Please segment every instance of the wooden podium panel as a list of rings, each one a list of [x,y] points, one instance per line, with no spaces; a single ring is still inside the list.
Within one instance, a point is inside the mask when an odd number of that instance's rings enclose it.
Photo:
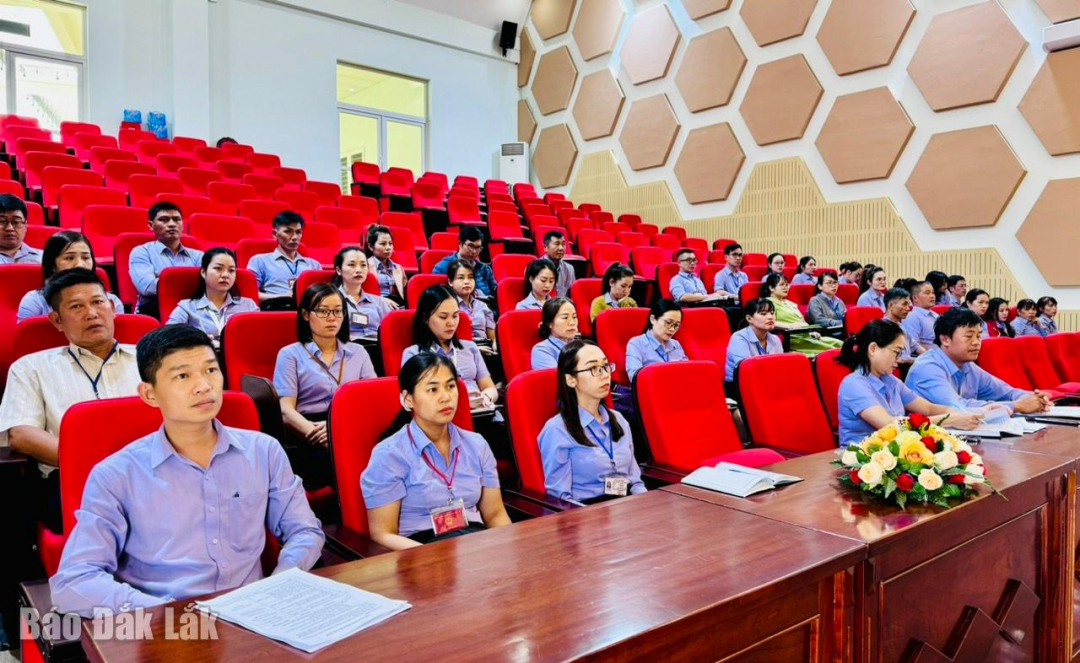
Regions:
[[[388,661],[725,661],[731,663],[776,663],[839,660],[835,601],[852,569],[866,558],[862,542],[800,528],[666,492],[653,492],[316,571],[321,575],[413,604],[411,609],[385,623],[341,641],[311,656],[219,620],[217,641],[164,640],[163,608],[153,610],[154,639],[134,642],[94,641],[90,629],[84,629],[83,644],[91,661],[132,662],[303,660],[363,662]]]
[[[772,466],[777,471],[805,478],[803,482],[743,499],[681,485],[662,489],[764,517],[866,543],[868,559],[855,570],[850,588],[855,627],[851,659],[860,663],[945,663],[949,661],[1058,661],[1064,616],[1060,600],[1070,583],[1061,543],[1069,529],[1069,481],[1076,464],[1073,459],[1012,451],[1001,446],[982,445],[977,450],[986,462],[990,480],[1009,498],[1005,500],[980,487],[980,495],[949,509],[911,505],[906,511],[875,500],[837,483],[838,469],[828,464],[835,455],[833,451],[789,460]],[[1012,641],[1000,634],[1006,631],[1012,634]]]

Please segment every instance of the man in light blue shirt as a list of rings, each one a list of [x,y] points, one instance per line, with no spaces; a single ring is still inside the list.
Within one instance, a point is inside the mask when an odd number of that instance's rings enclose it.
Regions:
[[[576,279],[574,268],[564,260],[566,249],[566,242],[565,235],[559,230],[550,230],[544,236],[545,257],[555,265],[557,278],[555,288],[551,296],[570,298],[570,288]]]
[[[225,427],[215,419],[222,405],[223,378],[211,344],[205,333],[186,325],[167,325],[146,335],[136,348],[142,382],[138,393],[144,402],[161,410],[164,424],[157,432],[132,443],[101,462],[89,473],[75,527],[66,545],[57,574],[49,580],[56,609],[89,617],[99,611],[117,612],[239,587],[264,577],[260,560],[268,530],[283,543],[274,573],[293,568],[310,569],[319,558],[325,537],[279,442],[263,434]]]
[[[0,194],[0,265],[11,264],[40,264],[42,259],[42,251],[27,245],[23,242],[27,229],[27,210],[24,202],[16,196],[9,194]]]
[[[935,305],[936,297],[932,284],[926,281],[919,281],[909,287],[913,307],[901,325],[907,335],[919,344],[922,352],[928,352],[935,344],[934,325],[939,315],[931,309]]]
[[[724,253],[726,265],[724,269],[717,273],[714,279],[714,292],[726,294],[738,299],[741,287],[748,282],[748,276],[741,268],[744,252],[740,244],[732,243],[724,247]]]
[[[935,322],[936,346],[915,361],[906,378],[906,385],[918,395],[933,403],[967,411],[992,407],[1003,407],[1010,411],[1021,413],[1036,413],[1048,410],[1051,404],[1047,393],[1038,390],[1031,392],[1014,388],[975,364],[981,347],[981,320],[972,310],[956,307],[942,314]]]
[[[884,294],[885,313],[884,318],[894,322],[903,329],[903,323],[912,309],[912,304],[909,291],[902,288],[891,288]],[[902,353],[899,358],[900,363],[911,363],[916,355],[921,354],[922,348],[918,341],[904,330],[905,345]]]
[[[683,304],[715,300],[722,298],[717,293],[709,294],[703,282],[696,273],[698,261],[695,253],[689,249],[679,249],[675,255],[675,259],[679,266],[680,270],[670,281],[669,286],[673,300]]]
[[[320,263],[312,259],[299,255],[299,246],[303,236],[304,218],[294,211],[283,211],[273,218],[273,235],[278,244],[278,248],[269,253],[252,256],[247,266],[255,275],[258,283],[260,304],[264,310],[294,310],[294,306],[290,307],[285,304],[294,301],[294,287],[300,273],[311,270],[321,270]]]
[[[175,204],[168,202],[158,202],[149,209],[149,228],[155,235],[155,241],[135,247],[129,255],[129,274],[138,294],[136,312],[158,317],[157,294],[158,280],[164,268],[179,266],[200,267],[203,251],[184,247],[181,243],[183,231],[183,219],[181,211]]]

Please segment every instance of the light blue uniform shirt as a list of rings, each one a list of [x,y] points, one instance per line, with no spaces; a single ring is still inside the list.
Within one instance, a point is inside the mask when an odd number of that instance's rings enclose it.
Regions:
[[[860,369],[847,376],[840,385],[838,399],[840,444],[845,448],[851,443],[857,443],[878,429],[862,418],[859,414],[872,406],[882,406],[892,417],[900,417],[905,414],[907,405],[917,399],[918,395],[891,373],[880,378],[864,372]]]
[[[48,315],[52,310],[48,303],[45,299],[42,290],[36,289],[30,291],[25,294],[20,302],[17,314],[17,322],[21,322],[26,319],[32,317]],[[106,293],[107,298],[112,302],[116,313],[120,314],[124,313],[124,305],[113,293]]]
[[[361,290],[359,303],[355,301],[348,296],[343,288],[339,287],[338,290],[346,306],[346,314],[350,327],[350,339],[365,338],[377,338],[378,330],[383,318],[390,312],[389,306],[382,298]],[[367,318],[366,324],[352,321],[354,314],[359,314]]]
[[[1011,406],[1012,402],[1027,396],[1030,392],[1014,388],[986,371],[973,362],[966,362],[960,368],[937,346],[917,359],[906,376],[906,385],[918,395],[935,404],[963,410],[977,408],[993,403],[1003,403]]]
[[[901,325],[908,336],[915,340],[922,345],[929,348],[935,345],[934,325],[939,315],[930,309],[926,309],[919,307],[913,307]]]
[[[406,537],[418,532],[432,529],[430,509],[447,505],[450,493],[445,482],[437,476],[428,463],[448,478],[453,474],[452,487],[453,499],[463,499],[467,518],[470,522],[484,524],[478,508],[483,488],[499,489],[499,482],[495,459],[487,442],[479,434],[450,425],[450,463],[439,453],[434,444],[414,421],[376,445],[360,481],[366,507],[372,510],[400,500],[398,534]]]
[[[688,358],[678,341],[674,339],[669,340],[666,346],[662,345],[652,332],[648,331],[631,339],[628,343],[626,350],[626,371],[631,381],[639,370],[654,363],[686,361]]]
[[[34,248],[22,243],[13,256],[5,253],[0,253],[0,265],[17,264],[40,264],[42,260],[42,250]]]
[[[693,294],[707,295],[708,293],[703,282],[696,273],[691,272],[689,273],[681,271],[670,280],[669,287],[673,301],[680,301],[684,295]]]
[[[548,420],[538,438],[545,478],[546,493],[560,499],[586,500],[604,495],[604,477],[616,473],[626,476],[629,480],[629,493],[634,494],[646,492],[634,454],[632,434],[629,425],[620,413],[600,407],[601,421],[597,420],[583,408],[579,407],[578,414],[586,436],[595,446],[586,446],[578,443],[568,432],[560,413]],[[614,416],[624,434],[612,444],[611,430],[608,426],[609,416]],[[612,451],[613,458],[604,449]]]
[[[394,277],[395,270],[401,269],[400,265],[390,260],[385,263],[377,259],[368,260],[370,266],[374,262],[374,272],[379,285],[380,295],[384,297],[390,296],[397,287],[397,283]],[[397,296],[404,297],[404,292],[396,292]]]
[[[214,340],[220,340],[221,333],[229,319],[240,313],[259,311],[259,306],[251,299],[242,297],[234,298],[231,294],[227,294],[225,302],[219,311],[206,295],[197,300],[189,299],[182,300],[173,310],[167,320],[167,324],[188,324],[201,330]]]
[[[876,306],[885,312],[884,293],[881,293],[871,288],[861,294],[857,301],[857,306]]]
[[[960,302],[950,291],[946,290],[941,296],[936,303],[939,305],[947,305],[955,307],[960,305]]]
[[[462,346],[460,350],[452,346],[449,352],[445,351],[440,347],[428,347],[423,350],[430,352],[434,352],[450,359],[456,366],[459,378],[464,382],[468,391],[474,393],[480,391],[478,380],[489,377],[489,372],[477,345],[471,341],[458,341]],[[401,361],[402,365],[422,350],[415,343],[404,350]]]
[[[295,260],[291,260],[283,253],[279,247],[272,252],[252,256],[246,268],[253,272],[257,280],[259,291],[270,295],[283,296],[293,294],[293,285],[301,272],[312,270],[321,270],[321,264],[314,260],[298,254]]]
[[[327,366],[323,363],[318,346],[313,341],[303,344],[298,342],[284,347],[279,351],[274,372],[273,383],[279,397],[293,397],[297,399],[296,408],[299,413],[322,413],[327,411],[338,387],[352,381],[376,377],[370,357],[364,348],[354,343],[339,343],[331,364]],[[341,378],[340,384],[336,381],[340,372]]]
[[[533,292],[530,291],[526,298],[518,302],[515,308],[517,310],[542,310],[543,305],[548,300],[541,301],[536,298]]]
[[[496,326],[494,316],[491,310],[484,302],[473,296],[472,307],[461,298],[457,297],[458,304],[461,311],[469,315],[473,339],[488,340],[487,330],[495,330]]]
[[[553,336],[546,338],[533,346],[531,353],[531,368],[534,370],[550,368],[557,368],[558,359],[562,349],[567,343]]]
[[[1024,336],[1037,336],[1044,337],[1048,335],[1048,330],[1041,324],[1039,320],[1029,321],[1021,317],[1017,317],[1010,323],[1015,331],[1017,337]]]
[[[134,248],[129,257],[129,271],[130,277],[138,293],[138,301],[136,309],[156,300],[159,275],[165,268],[178,266],[200,267],[203,251],[180,246],[176,253],[171,252],[164,244],[158,241],[152,241]]]
[[[740,293],[741,287],[748,282],[748,276],[744,271],[740,270],[733,273],[730,267],[725,266],[725,268],[717,273],[714,278],[714,291],[722,290],[731,294],[738,298]]]
[[[904,329],[903,321],[897,321],[887,316],[884,318],[893,322],[900,326],[905,338],[905,346],[899,359],[912,359],[919,351],[920,346],[918,340]]]
[[[1037,319],[1042,325],[1046,329],[1047,335],[1058,333],[1057,321],[1044,315],[1040,315]]]
[[[218,438],[207,470],[177,453],[162,429],[123,448],[94,467],[87,480],[75,526],[66,545],[57,574],[50,579],[53,603],[62,611],[90,617],[96,605],[119,613],[121,606],[145,607],[238,587],[263,578],[261,560],[267,529],[284,544],[279,554],[275,572],[291,568],[310,569],[319,558],[325,538],[319,522],[309,507],[302,484],[294,473],[279,442],[262,433],[226,427],[215,421]]]
[[[816,285],[818,280],[816,276],[811,276],[801,272],[794,276],[791,282],[792,285],[798,285],[803,284],[812,285]]]
[[[728,344],[725,365],[725,381],[729,382],[733,381],[735,367],[742,361],[753,356],[780,354],[784,353],[782,341],[779,337],[770,333],[766,333],[766,341],[764,346],[759,342],[751,327],[746,327],[732,334]]]

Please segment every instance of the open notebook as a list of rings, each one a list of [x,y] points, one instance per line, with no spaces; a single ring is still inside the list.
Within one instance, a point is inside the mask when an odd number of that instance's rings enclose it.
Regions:
[[[774,489],[779,486],[803,481],[798,477],[722,462],[713,467],[701,467],[682,479],[682,483],[709,490],[742,497]]]

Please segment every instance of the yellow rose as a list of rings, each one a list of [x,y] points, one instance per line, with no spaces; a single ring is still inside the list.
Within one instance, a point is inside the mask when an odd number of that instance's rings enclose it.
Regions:
[[[921,439],[920,435],[916,432],[912,431],[906,431],[899,433],[896,437],[896,441],[901,447],[908,443],[919,442]]]
[[[914,463],[929,464],[933,462],[934,456],[916,436],[916,440],[907,442],[900,445],[898,457],[910,463]]]
[[[861,442],[859,446],[868,455],[881,448],[885,443],[875,434],[868,437]]]
[[[878,431],[877,435],[886,442],[891,441],[896,438],[898,434],[898,430],[895,424],[891,424]]]

